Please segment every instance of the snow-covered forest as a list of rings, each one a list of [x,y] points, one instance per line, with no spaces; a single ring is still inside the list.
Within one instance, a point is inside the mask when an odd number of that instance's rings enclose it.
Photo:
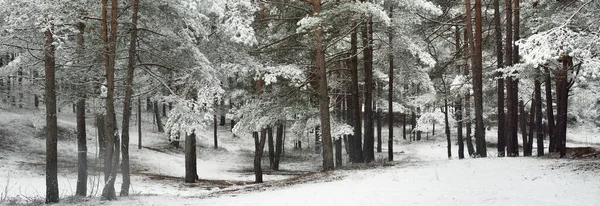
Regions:
[[[600,0],[89,0],[0,0],[0,205],[370,205],[600,205]]]

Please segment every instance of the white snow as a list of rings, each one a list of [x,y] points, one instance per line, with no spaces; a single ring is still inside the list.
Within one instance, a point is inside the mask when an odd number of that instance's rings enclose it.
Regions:
[[[394,166],[379,166],[368,169],[356,169],[336,170],[321,178],[290,186],[263,187],[253,184],[252,162],[253,140],[248,136],[235,138],[224,128],[220,129],[219,150],[212,149],[212,133],[200,134],[198,138],[198,174],[201,179],[228,181],[234,183],[247,182],[247,184],[224,188],[186,184],[182,182],[184,171],[183,151],[168,148],[164,135],[152,132],[151,120],[145,119],[143,145],[162,152],[146,148],[137,150],[137,134],[132,127],[130,152],[133,171],[131,197],[121,198],[116,201],[99,201],[100,191],[84,203],[63,201],[59,205],[220,205],[392,205],[599,205],[600,195],[599,160],[556,159],[531,157],[501,158],[495,157],[495,148],[488,148],[489,158],[469,159],[456,159],[457,147],[453,134],[452,159],[446,158],[446,144],[441,125],[429,141],[416,142],[401,140],[401,128],[395,128],[395,156],[396,162]],[[3,137],[2,141],[20,142],[34,147],[16,146],[12,149],[0,151],[0,193],[13,197],[43,199],[45,193],[44,150],[44,140],[26,136],[27,132],[19,131],[25,136],[18,140],[13,137]],[[301,161],[282,160],[281,169],[299,171],[318,171],[320,162],[318,155],[312,154],[312,148],[300,152],[291,150],[290,140],[285,151],[289,158],[303,157]],[[63,199],[74,194],[76,182],[76,170],[63,165],[59,171],[60,194]],[[24,130],[19,124],[31,118],[33,114],[18,114],[14,112],[0,111],[0,130]],[[569,139],[576,140],[575,144],[593,146],[598,142],[594,132],[582,129],[573,129],[569,134]],[[76,145],[74,140],[59,142],[59,162],[74,157]],[[94,163],[95,128],[88,126],[90,163]],[[92,180],[102,179],[102,174],[90,172],[88,191],[102,189],[102,183],[96,185]],[[376,153],[376,161],[382,162],[387,154],[387,128],[383,128],[383,153]],[[69,127],[74,127],[74,116],[60,113],[59,120]],[[288,175],[264,175],[266,183],[292,177]],[[489,141],[494,142],[495,131],[486,131]],[[221,193],[216,193],[255,186],[259,188]],[[314,143],[309,139],[303,141],[304,146]],[[268,158],[264,158],[263,165],[268,169]],[[119,176],[115,188],[119,189],[121,184]]]

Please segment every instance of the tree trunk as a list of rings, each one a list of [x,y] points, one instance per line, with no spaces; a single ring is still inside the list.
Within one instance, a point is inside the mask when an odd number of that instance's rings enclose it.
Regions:
[[[335,141],[335,164],[336,168],[341,168],[342,166],[342,142],[341,138],[336,138]]]
[[[117,173],[117,169],[119,165],[119,152],[120,148],[118,144],[118,134],[116,128],[116,117],[114,103],[115,73],[116,48],[117,36],[117,24],[118,0],[111,0],[110,38],[106,42],[107,28],[107,0],[103,0],[102,3],[103,37],[105,44],[105,51],[109,51],[105,55],[105,61],[107,81],[106,114],[106,126],[107,130],[106,134],[108,138],[107,145],[107,153],[105,157],[105,163],[104,167],[109,167],[106,170],[110,171],[110,177],[105,177],[105,181],[106,183],[102,192],[102,200],[112,200],[116,199],[114,184],[116,180]]]
[[[55,49],[52,27],[45,31],[44,59],[45,65],[45,94],[46,116],[46,196],[45,203],[59,203],[59,193],[57,175],[57,130],[56,101],[55,78]]]
[[[545,67],[545,88],[546,104],[547,108],[546,109],[548,125],[549,147],[549,153],[556,152],[558,152],[555,132],[555,121],[553,108],[552,87],[552,81],[551,77],[550,72],[547,67],[546,69]]]
[[[354,20],[353,25],[352,25],[354,29],[352,30],[351,37],[351,46],[350,53],[351,51],[350,65],[351,81],[350,90],[351,96],[349,104],[349,111],[351,114],[349,120],[353,126],[353,130],[354,134],[349,136],[350,142],[350,152],[351,150],[350,160],[352,163],[356,163],[363,162],[362,145],[362,131],[361,110],[362,110],[359,99],[358,69],[358,55],[357,51],[358,39],[357,24]]]
[[[566,139],[567,123],[568,101],[569,80],[568,79],[568,71],[572,69],[573,64],[572,61],[572,57],[568,56],[563,56],[560,60],[562,64],[562,68],[558,69],[556,75],[557,109],[556,135],[555,133],[558,149],[561,158],[566,155]]]
[[[372,20],[368,20],[365,24],[362,31],[362,44],[364,48],[363,54],[364,70],[365,81],[364,90],[364,125],[365,129],[364,134],[364,143],[363,147],[364,157],[365,162],[368,163],[374,160],[374,142],[373,119],[373,78],[372,55],[371,43],[372,37]]]
[[[452,143],[451,142],[451,138],[449,120],[449,116],[448,118],[449,112],[448,101],[445,97],[444,102],[444,114],[445,128],[445,132],[447,140],[447,152],[448,158],[451,158],[451,147]]]
[[[141,106],[141,98],[138,97],[138,107],[137,112],[138,130],[138,149],[142,149],[142,125]]]
[[[534,96],[531,103],[529,112],[528,131],[528,137],[527,141],[528,155],[531,156],[532,156],[533,152],[533,143],[535,124],[535,112],[535,96]]]
[[[315,36],[316,36],[315,49],[316,50],[315,55],[316,69],[318,70],[319,82],[318,90],[319,98],[319,108],[320,114],[323,145],[323,170],[329,170],[334,169],[333,151],[332,138],[330,128],[329,99],[327,81],[327,73],[325,65],[325,54],[323,28],[321,25],[317,25]],[[320,17],[321,9],[321,0],[313,0],[312,3],[314,15],[316,18]]]
[[[261,164],[262,157],[265,143],[266,135],[266,131],[264,128],[260,133],[260,140],[258,132],[253,132],[253,134],[255,142],[255,150],[254,165],[255,179],[255,183],[263,183],[262,169]]]
[[[275,146],[275,153],[273,163],[273,170],[277,171],[279,170],[279,166],[282,155],[283,145],[283,135],[284,131],[283,124],[279,124],[277,127],[276,133]]]
[[[519,114],[520,119],[519,121],[520,129],[522,137],[523,143],[522,142],[523,150],[523,156],[530,156],[529,152],[527,134],[527,118],[528,114],[525,112],[524,108],[524,104],[522,100],[520,100],[518,105],[520,116]],[[518,154],[518,149],[517,152]]]
[[[507,120],[506,124],[507,128],[506,141],[506,148],[507,156],[512,157],[518,156],[518,143],[517,139],[518,131],[517,133],[518,123],[518,110],[515,97],[514,87],[515,81],[511,77],[507,77],[506,85],[507,93]],[[505,48],[506,66],[512,66],[513,64],[513,20],[513,11],[512,0],[505,0],[506,12],[506,41]]]
[[[194,183],[198,179],[197,170],[196,149],[196,135],[194,131],[192,131],[192,133],[188,136],[186,136],[185,143],[185,177],[184,181],[187,183]]]
[[[84,89],[79,92],[78,100],[76,104],[77,133],[78,151],[78,175],[77,184],[76,195],[85,197],[87,193],[87,149],[86,134],[85,111],[86,98],[85,91],[85,86]],[[77,40],[77,50],[78,58],[82,58],[84,50],[84,39],[83,35],[85,31],[85,23],[79,22],[76,26],[79,31],[76,36]]]
[[[487,157],[487,149],[485,137],[485,127],[483,121],[483,87],[482,76],[483,72],[482,57],[483,42],[482,33],[482,0],[475,0],[475,55],[476,63],[472,70],[473,74],[473,88],[474,92],[475,114],[476,125],[475,130],[475,136],[477,148],[477,154],[481,157]]]
[[[536,79],[534,83],[535,103],[535,113],[536,117],[535,124],[535,128],[537,136],[536,135],[537,141],[537,156],[539,157],[544,156],[544,146],[543,139],[544,135],[542,129],[542,109],[541,88],[541,84],[540,80]]]
[[[128,54],[128,64],[126,81],[125,96],[123,106],[122,135],[122,142],[121,146],[122,154],[122,159],[121,170],[123,181],[121,187],[120,196],[129,196],[129,189],[131,181],[130,178],[129,149],[129,128],[132,109],[133,82],[134,76],[134,70],[136,62],[137,48],[137,27],[139,4],[139,0],[133,0],[132,21]]]
[[[167,117],[167,104],[163,103],[162,104],[162,115],[163,117]]]
[[[465,43],[465,66],[463,76],[468,77],[470,73],[469,70],[469,62],[470,58],[473,65],[474,60],[472,60],[474,55],[474,47],[471,42],[472,27],[471,6],[471,0],[465,0],[466,12],[466,17],[465,15],[466,20]],[[470,94],[466,93],[465,96],[465,117],[466,137],[465,135],[469,155],[473,157],[475,153],[475,149],[473,147],[471,136],[471,126],[470,107]]]
[[[407,139],[406,136],[406,124],[407,126],[406,117],[407,116],[406,113],[402,113],[401,116],[402,114],[402,121],[403,133],[402,131],[403,135],[403,139],[405,140]]]
[[[498,157],[502,157],[506,156],[505,130],[506,118],[504,101],[505,101],[503,72],[497,72],[497,116],[498,122],[497,129],[497,143]],[[499,0],[494,0],[493,4],[494,10],[494,24],[495,30],[494,30],[496,49],[495,47],[497,65],[497,69],[503,68],[502,38],[502,31],[500,17],[500,5]]]
[[[274,169],[275,148],[273,136],[273,129],[270,127],[268,127],[267,130],[268,147],[269,163],[270,169]]]
[[[98,143],[98,147],[99,152],[98,157],[100,159],[104,159],[104,155],[106,154],[106,140],[107,140],[105,132],[106,132],[105,121],[105,117],[103,114],[99,114],[97,115],[96,116],[96,123],[97,131],[98,137],[97,135]],[[108,173],[104,174],[107,175],[107,174]]]
[[[377,152],[380,153],[382,152],[382,117],[382,113],[381,109],[377,108],[376,113],[377,129],[376,127],[377,139]]]
[[[213,133],[214,145],[214,149],[218,149],[218,133],[217,129],[218,130],[217,116],[215,113],[213,116]]]
[[[462,107],[462,103],[460,99],[458,99],[456,103],[456,109],[457,129],[458,149],[458,153],[459,159],[463,159],[464,157],[464,143],[463,132]]]
[[[388,160],[389,162],[393,161],[393,131],[394,123],[393,99],[394,75],[394,57],[393,52],[394,48],[393,44],[394,32],[392,25],[387,29],[389,29],[389,45],[390,49],[389,56],[389,73],[388,80],[389,78],[388,93]],[[391,20],[393,16],[393,3],[390,7],[389,16]]]
[[[163,127],[161,118],[159,108],[158,102],[156,101],[154,101],[154,111],[158,132],[164,132],[164,128]]]

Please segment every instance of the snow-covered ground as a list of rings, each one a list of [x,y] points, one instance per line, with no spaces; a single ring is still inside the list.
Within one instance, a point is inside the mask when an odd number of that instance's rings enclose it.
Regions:
[[[477,159],[467,158],[462,160],[446,158],[446,143],[441,130],[429,141],[413,142],[395,141],[396,161],[392,166],[375,165],[364,169],[346,169],[325,173],[309,173],[319,171],[320,158],[308,150],[294,152],[288,144],[286,150],[286,157],[282,162],[282,168],[292,174],[277,173],[265,174],[266,186],[252,184],[253,176],[251,172],[252,164],[253,140],[249,137],[233,137],[223,127],[220,133],[219,149],[212,149],[212,135],[208,133],[199,135],[198,173],[201,179],[225,182],[218,184],[184,184],[181,179],[185,173],[183,151],[169,148],[161,134],[152,133],[151,120],[146,122],[142,150],[137,150],[137,133],[132,131],[131,151],[132,171],[132,196],[109,202],[101,201],[96,197],[74,202],[64,199],[60,204],[71,205],[246,205],[495,205],[600,205],[600,161],[596,159],[561,159],[526,157],[508,158],[495,158],[495,148],[488,148],[491,157]],[[0,141],[0,194],[4,193],[10,197],[33,198],[43,198],[45,189],[44,162],[44,141],[34,136],[25,125],[37,114],[0,111],[0,134],[5,134]],[[61,196],[65,198],[74,194],[77,171],[73,168],[76,144],[72,139],[59,142],[59,162],[63,162],[59,171],[59,184]],[[594,131],[582,130],[573,130],[568,137],[577,141],[577,145],[595,146],[597,140]],[[90,125],[89,133],[90,158],[94,159],[95,132]],[[301,183],[286,185],[286,178],[297,177],[298,174],[308,174]],[[73,115],[65,114],[58,118],[68,126],[74,119]],[[376,161],[382,163],[387,153],[384,143],[383,152],[376,154]],[[90,172],[90,179],[99,179],[103,176],[96,172]],[[102,188],[101,184],[91,182],[89,188]],[[488,131],[488,138],[492,141],[495,131]],[[456,157],[457,146],[453,144],[452,153]],[[582,140],[585,134],[589,135],[587,142]],[[400,129],[396,129],[396,137],[400,137]],[[387,143],[386,131],[382,142]],[[263,165],[268,167],[268,161],[263,161]],[[118,180],[115,188],[121,187]]]

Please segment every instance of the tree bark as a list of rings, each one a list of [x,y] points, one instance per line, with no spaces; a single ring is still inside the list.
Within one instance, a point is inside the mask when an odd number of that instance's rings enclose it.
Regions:
[[[546,104],[547,108],[546,109],[548,125],[549,143],[549,153],[556,152],[558,152],[557,146],[557,142],[555,132],[555,121],[553,108],[552,87],[552,81],[549,69],[545,67],[545,90]]]
[[[541,83],[539,79],[536,79],[534,83],[535,107],[535,114],[536,118],[535,123],[535,128],[537,136],[536,135],[537,141],[537,156],[539,157],[544,156],[544,146],[543,139],[544,135],[542,129],[542,108],[541,87]]]
[[[498,121],[497,128],[497,143],[498,157],[502,157],[506,156],[505,130],[506,118],[504,101],[505,101],[504,85],[503,72],[497,72],[497,117]],[[496,49],[495,47],[497,65],[497,69],[503,68],[502,38],[502,31],[500,17],[500,5],[499,0],[494,0],[493,4],[494,10],[494,17],[495,37]]]
[[[260,133],[260,140],[258,132],[254,132],[253,134],[255,142],[255,150],[254,165],[255,179],[255,183],[263,183],[262,169],[261,162],[265,143],[266,137],[266,131],[264,128]]]
[[[76,195],[85,197],[87,193],[87,148],[85,114],[85,107],[86,101],[85,88],[81,91],[79,91],[78,100],[76,104],[77,133],[78,151],[78,175],[76,191]],[[77,40],[77,54],[79,58],[83,58],[84,46],[84,39],[83,35],[85,31],[85,25],[83,22],[79,22],[76,26],[78,31],[79,31],[76,36]]]
[[[164,132],[164,127],[163,127],[161,118],[159,110],[159,106],[157,101],[154,101],[154,111],[156,122],[157,128],[160,133]]]
[[[274,169],[275,148],[273,136],[273,131],[271,127],[268,127],[267,130],[268,147],[269,163],[270,169]]]
[[[472,70],[473,74],[473,80],[475,111],[475,118],[476,122],[475,132],[475,136],[477,147],[477,154],[481,157],[487,157],[487,149],[485,137],[485,127],[483,121],[483,93],[482,76],[483,72],[482,57],[483,42],[482,31],[483,26],[482,23],[482,0],[475,0],[475,55],[476,63]]]
[[[556,75],[557,109],[557,113],[556,132],[555,136],[556,136],[558,150],[560,157],[564,157],[566,154],[566,139],[567,123],[568,101],[568,94],[569,86],[568,71],[572,69],[573,66],[572,57],[568,56],[562,56],[560,60],[562,64],[562,68],[558,69]]]
[[[196,135],[194,131],[193,130],[191,134],[187,136],[186,135],[185,144],[185,176],[184,181],[187,183],[194,183],[198,179],[197,170],[196,149]]]
[[[372,41],[372,21],[371,19],[365,23],[362,32],[362,42],[364,49],[363,53],[364,71],[365,80],[364,89],[364,125],[365,129],[364,134],[364,143],[363,147],[364,157],[365,162],[368,163],[374,160],[374,142],[373,119],[373,77],[372,54],[372,49],[371,45]]]
[[[273,170],[278,171],[279,169],[280,160],[282,156],[283,144],[283,135],[284,131],[283,124],[278,124],[276,132],[275,147],[275,153],[273,163]]]
[[[353,133],[355,134],[349,136],[351,152],[350,157],[350,162],[355,163],[363,162],[362,145],[362,131],[361,110],[362,110],[359,99],[358,71],[358,55],[357,51],[358,39],[357,24],[354,20],[353,24],[353,28],[351,35],[350,64],[351,82],[350,89],[351,97],[349,103],[349,111],[351,114],[349,119],[350,123],[353,127]]]
[[[104,165],[110,173],[110,177],[105,177],[105,185],[103,190],[101,199],[106,200],[112,200],[116,199],[116,195],[114,185],[117,174],[117,168],[119,164],[119,152],[120,148],[118,144],[118,134],[116,128],[116,117],[114,103],[115,73],[116,48],[117,32],[117,24],[118,0],[111,0],[110,39],[106,39],[107,33],[107,0],[102,0],[102,17],[103,37],[105,44],[105,61],[107,81],[106,113],[106,127],[107,131],[106,134],[108,138],[107,145],[107,153],[105,157]]]
[[[318,90],[319,96],[319,108],[320,114],[323,145],[323,170],[329,170],[334,169],[333,151],[332,138],[330,128],[329,99],[327,81],[327,73],[325,65],[324,40],[323,27],[319,24],[316,29],[315,55],[316,69],[318,70],[319,82]],[[315,17],[319,17],[321,12],[321,0],[312,0],[312,4],[314,15]]]
[[[218,131],[217,115],[215,113],[213,116],[213,129],[214,149],[218,149],[218,133],[217,129]]]
[[[528,156],[532,156],[533,152],[533,143],[535,124],[535,99],[535,94],[532,98],[532,102],[530,105],[529,115],[528,128],[528,135],[527,144],[528,152]]]
[[[138,97],[138,107],[137,112],[138,130],[138,149],[142,149],[142,126],[141,121],[142,123],[141,106],[141,98]]]
[[[522,137],[523,142],[522,147],[523,145],[523,156],[530,156],[529,152],[527,134],[527,118],[528,114],[525,112],[524,108],[524,104],[522,100],[520,100],[518,105],[520,116],[519,114],[520,119],[519,121],[520,129]]]
[[[465,43],[465,66],[463,76],[468,77],[470,73],[469,70],[469,62],[470,58],[473,65],[473,47],[471,43],[472,26],[471,9],[471,5],[470,0],[465,0],[466,12],[466,20]],[[465,135],[469,156],[473,157],[475,153],[475,149],[473,147],[471,136],[471,126],[470,107],[471,109],[470,102],[470,95],[468,92],[465,96],[465,117],[466,137]]]
[[[451,138],[449,120],[449,116],[448,118],[449,112],[448,101],[446,97],[444,100],[444,114],[445,128],[445,132],[447,140],[447,152],[448,158],[451,158],[452,154],[451,149],[452,142],[451,144]]]
[[[55,73],[55,48],[52,28],[48,28],[45,32],[44,59],[45,65],[45,94],[46,116],[46,196],[45,203],[59,203],[59,193],[57,175],[57,126],[56,106]]]
[[[130,178],[129,149],[129,128],[132,109],[133,82],[134,76],[134,70],[136,62],[137,46],[137,27],[139,4],[139,0],[132,0],[133,5],[132,16],[132,21],[128,54],[128,64],[126,80],[125,96],[123,104],[122,137],[122,142],[121,146],[122,154],[122,159],[121,170],[123,181],[121,187],[120,196],[129,196]]]
[[[393,42],[394,34],[394,30],[392,26],[388,28],[389,30],[389,45],[390,49],[389,54],[389,74],[388,78],[389,82],[388,89],[388,160],[389,162],[393,161],[393,138],[394,140],[393,132],[394,122],[393,99],[394,77],[394,54],[393,56],[394,46]],[[390,6],[389,18],[392,19],[393,15],[393,3]]]

